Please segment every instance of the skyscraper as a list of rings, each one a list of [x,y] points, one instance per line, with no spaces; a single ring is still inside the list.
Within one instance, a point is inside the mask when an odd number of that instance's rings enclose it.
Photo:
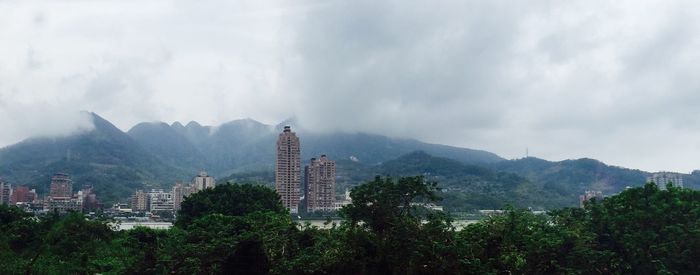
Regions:
[[[57,173],[53,175],[51,180],[50,191],[50,197],[54,197],[69,198],[72,196],[72,181],[69,176],[69,175],[61,173]]]
[[[299,195],[299,190],[301,178],[300,145],[299,139],[294,132],[292,132],[290,126],[285,126],[283,132],[279,134],[276,150],[277,155],[276,159],[275,174],[276,190],[280,197],[283,205],[290,210],[291,213],[298,213]]]
[[[335,201],[335,179],[336,171],[335,162],[328,159],[324,154],[318,159],[312,158],[310,164],[305,167],[305,196],[306,208],[308,212],[325,211],[333,210]]]

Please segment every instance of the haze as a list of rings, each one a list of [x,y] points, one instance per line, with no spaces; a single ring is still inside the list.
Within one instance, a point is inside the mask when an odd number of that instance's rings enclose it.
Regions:
[[[616,165],[653,171],[664,170],[687,172],[700,167],[700,117],[697,110],[700,103],[700,4],[691,1],[224,1],[0,1],[0,147],[31,137],[64,135],[90,128],[90,123],[76,113],[81,110],[94,111],[126,130],[140,121],[193,121],[213,125],[246,116],[272,125],[294,116],[304,128],[316,131],[361,131],[491,151],[507,158],[522,158],[529,147],[530,155],[552,160],[588,157]]]

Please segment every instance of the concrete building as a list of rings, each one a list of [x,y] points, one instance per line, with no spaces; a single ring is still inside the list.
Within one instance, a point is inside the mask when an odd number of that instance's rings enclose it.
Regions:
[[[83,209],[87,211],[95,210],[99,208],[101,208],[101,204],[98,202],[96,194],[94,192],[92,185],[83,185],[82,190],[81,188],[83,203]]]
[[[284,206],[292,213],[298,213],[298,208],[300,196],[301,170],[300,153],[300,144],[299,139],[294,132],[292,132],[290,126],[285,126],[283,132],[279,134],[276,147],[275,182],[276,191],[279,195]]]
[[[12,204],[21,203],[28,203],[32,202],[37,199],[37,195],[35,190],[33,189],[30,190],[28,187],[22,186],[16,186],[12,194],[11,202]]]
[[[319,159],[312,158],[310,164],[305,167],[305,172],[304,185],[305,189],[304,196],[306,204],[306,208],[308,212],[327,211],[331,211],[335,209],[335,191],[336,169],[335,162],[328,159],[326,155],[321,155]]]
[[[65,213],[71,211],[77,212],[82,210],[82,200],[81,196],[83,195],[79,191],[79,196],[73,197],[52,197],[50,196],[45,199],[44,204],[44,209],[47,211],[57,211],[60,213]]]
[[[4,182],[0,181],[0,204],[11,204],[12,192],[11,184]]]
[[[68,175],[63,173],[57,173],[53,175],[51,180],[50,191],[49,197],[55,197],[70,198],[72,195],[72,181]]]
[[[647,178],[647,182],[653,182],[662,190],[666,190],[666,186],[669,182],[675,187],[683,188],[683,180],[682,175],[678,173],[668,172],[658,172],[653,174]]]
[[[194,178],[193,177],[192,185],[194,188],[194,192],[202,191],[203,190],[207,188],[214,188],[216,184],[215,179],[207,174],[206,172],[202,171]]]
[[[193,186],[189,185],[186,186],[181,183],[176,183],[172,190],[172,194],[174,209],[175,211],[179,211],[181,209],[181,205],[185,198],[189,196],[190,194],[194,193],[194,189]]]
[[[584,207],[585,203],[590,200],[595,198],[598,202],[602,201],[604,197],[601,191],[585,191],[585,193],[579,197],[580,201],[580,207]]]
[[[161,189],[155,189],[148,193],[149,207],[149,212],[168,211],[174,211],[174,205],[172,197],[172,193],[168,192],[165,192]]]
[[[137,190],[132,197],[132,205],[131,207],[133,211],[140,212],[144,212],[149,210],[149,205],[148,194],[146,193],[142,190]]]

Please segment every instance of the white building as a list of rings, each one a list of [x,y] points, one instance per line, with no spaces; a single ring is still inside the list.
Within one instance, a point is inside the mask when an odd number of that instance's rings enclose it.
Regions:
[[[678,173],[668,172],[658,172],[653,174],[647,178],[647,182],[652,182],[656,184],[661,190],[666,190],[666,186],[669,182],[675,187],[683,188],[683,181],[682,174]]]
[[[214,188],[216,184],[216,183],[215,179],[207,174],[206,172],[202,171],[193,179],[192,184],[195,193],[196,192],[201,191],[207,188]]]
[[[155,189],[148,193],[149,201],[149,209],[151,212],[164,211],[174,211],[173,197],[171,192],[165,192],[161,189]]]

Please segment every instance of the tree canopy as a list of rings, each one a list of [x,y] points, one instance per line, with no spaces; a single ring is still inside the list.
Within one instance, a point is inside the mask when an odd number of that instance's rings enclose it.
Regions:
[[[219,186],[188,198],[176,226],[168,230],[157,230],[140,227],[124,231],[114,231],[105,221],[89,220],[78,214],[34,216],[14,207],[0,206],[0,274],[353,274],[691,274],[700,269],[696,260],[700,255],[700,191],[671,187],[661,191],[653,184],[627,190],[615,196],[587,203],[584,208],[566,208],[539,215],[526,210],[512,208],[460,229],[454,227],[448,214],[421,207],[426,203],[438,200],[438,184],[426,181],[421,177],[408,177],[395,179],[379,177],[351,191],[353,203],[341,211],[347,222],[326,229],[294,223],[273,191],[264,187],[232,184]]]

